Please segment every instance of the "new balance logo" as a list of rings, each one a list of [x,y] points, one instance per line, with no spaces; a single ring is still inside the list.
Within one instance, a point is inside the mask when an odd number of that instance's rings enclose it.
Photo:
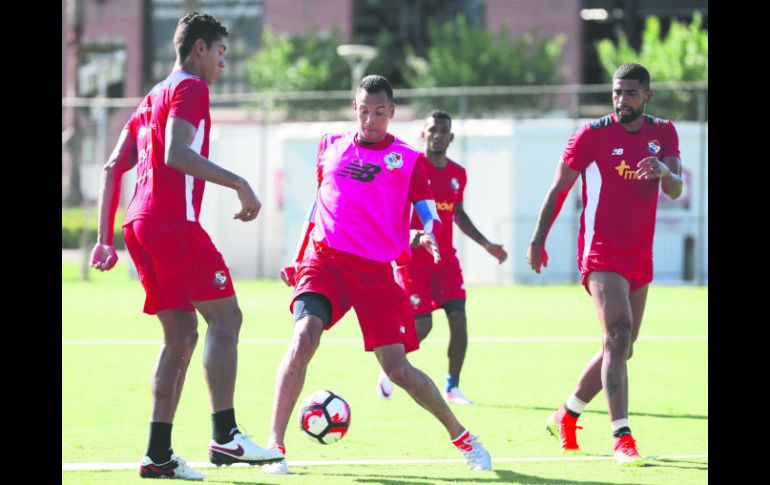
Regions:
[[[614,148],[612,151],[611,155],[623,155],[624,151],[624,149],[622,148]]]
[[[381,172],[382,168],[376,165],[367,163],[360,166],[361,160],[354,160],[339,171],[337,175],[340,176],[345,177],[349,175],[352,179],[364,182],[371,182],[377,173]]]

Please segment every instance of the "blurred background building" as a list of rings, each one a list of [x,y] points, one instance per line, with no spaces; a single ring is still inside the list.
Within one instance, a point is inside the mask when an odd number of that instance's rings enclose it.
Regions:
[[[85,214],[95,206],[99,172],[120,131],[141,96],[170,73],[175,57],[171,41],[177,20],[189,10],[214,14],[229,30],[226,70],[212,89],[212,159],[247,177],[267,204],[259,220],[247,228],[220,221],[216,214],[229,210],[231,194],[209,185],[202,219],[237,275],[269,277],[293,249],[298,225],[314,189],[301,175],[305,169],[312,175],[312,155],[319,136],[331,127],[352,128],[349,91],[307,92],[301,101],[294,95],[255,89],[249,79],[249,61],[261,47],[268,32],[275,36],[334,35],[339,43],[377,46],[381,54],[367,72],[386,74],[394,85],[399,106],[392,131],[408,141],[419,145],[419,121],[430,106],[440,106],[454,114],[456,139],[448,155],[467,167],[470,176],[466,206],[481,230],[491,238],[504,241],[513,260],[498,268],[463,237],[455,238],[470,283],[529,282],[529,274],[520,261],[562,146],[580,121],[606,114],[610,108],[610,85],[597,53],[597,41],[626,39],[631,48],[640,50],[647,18],[657,16],[661,35],[665,35],[674,21],[688,23],[698,16],[702,30],[708,29],[708,0],[62,0],[62,201],[63,207],[82,207]],[[554,79],[559,88],[540,85],[525,87],[410,87],[402,62],[408,52],[424,56],[430,47],[430,26],[451,24],[458,17],[491,33],[507,32],[512,40],[528,37],[562,38]],[[673,116],[683,141],[683,156],[690,193],[678,202],[661,201],[656,252],[656,276],[675,282],[707,282],[707,215],[708,117],[706,84],[666,88],[691,94],[689,116]],[[579,201],[575,193],[574,203],[565,209],[552,244],[559,245],[560,261],[542,281],[561,282],[575,281],[574,244]],[[537,99],[502,112],[494,109],[513,99]],[[650,112],[666,107],[664,91],[657,91]],[[123,191],[123,206],[133,193],[133,180],[128,176]],[[496,219],[485,220],[481,210],[498,214]],[[345,68],[343,87],[350,84],[349,71]],[[249,243],[234,247],[232,240]]]

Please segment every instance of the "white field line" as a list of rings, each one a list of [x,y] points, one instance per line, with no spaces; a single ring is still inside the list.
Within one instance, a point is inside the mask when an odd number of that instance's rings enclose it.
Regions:
[[[297,461],[287,460],[287,464],[291,466],[339,466],[362,465],[392,465],[415,464],[440,464],[465,463],[464,459],[405,459],[403,460],[327,460]],[[603,461],[614,460],[613,456],[586,456],[582,457],[520,457],[494,458],[492,463],[511,462],[558,462],[581,461]],[[139,467],[138,462],[102,463],[62,463],[62,471],[85,471],[134,469]],[[692,455],[671,455],[645,456],[644,458],[649,460],[662,459],[708,459],[708,454],[696,454]],[[215,466],[209,462],[187,462],[192,468],[212,468]],[[232,466],[244,467],[248,464],[236,464]]]
[[[510,337],[470,337],[468,342],[485,344],[494,343],[541,343],[600,342],[600,336],[548,336]],[[81,345],[159,345],[161,340],[141,339],[81,339],[79,340],[62,340],[62,346]],[[637,341],[649,342],[708,341],[708,335],[693,335],[689,336],[640,336]],[[291,339],[285,338],[265,338],[263,339],[239,339],[239,345],[287,345]],[[363,343],[361,337],[327,337],[322,339],[322,343],[342,345]],[[421,343],[434,344],[440,343],[444,344],[448,343],[448,338],[429,338]]]

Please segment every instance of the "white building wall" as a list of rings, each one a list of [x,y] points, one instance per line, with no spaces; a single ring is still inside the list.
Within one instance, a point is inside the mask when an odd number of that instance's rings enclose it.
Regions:
[[[455,241],[467,284],[532,283],[563,283],[579,281],[576,266],[576,241],[580,208],[580,179],[576,184],[548,238],[549,266],[538,276],[530,270],[525,259],[528,244],[545,194],[552,181],[556,166],[567,139],[580,124],[570,119],[498,120],[454,120],[455,139],[447,155],[466,168],[468,177],[464,206],[477,228],[492,241],[504,244],[509,254],[509,260],[500,265],[480,247],[455,228]],[[294,252],[304,217],[317,185],[315,159],[318,140],[323,133],[354,129],[354,122],[292,123],[265,126],[249,122],[219,122],[213,111],[211,160],[248,179],[264,206],[257,220],[246,224],[232,218],[240,206],[235,191],[207,183],[201,221],[222,253],[235,278],[275,277]],[[686,209],[681,202],[659,207],[655,251],[656,281],[683,283],[684,237],[705,238],[703,248],[696,244],[696,271],[702,266],[707,283],[707,228],[700,234],[696,216],[703,200],[706,222],[708,213],[707,172],[708,163],[707,136],[696,123],[678,123],[681,153],[690,193],[681,197],[690,204]],[[419,136],[422,120],[408,122],[395,121],[390,124],[390,131],[418,148],[422,147]]]

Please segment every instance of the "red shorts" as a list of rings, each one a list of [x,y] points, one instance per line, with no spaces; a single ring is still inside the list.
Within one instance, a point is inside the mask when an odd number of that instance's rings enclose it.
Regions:
[[[161,220],[146,218],[132,221],[123,228],[126,247],[136,267],[140,281],[144,287],[146,294],[144,313],[153,315],[162,310],[178,310],[195,311],[191,301],[205,301],[233,296],[235,292],[229,271],[222,257],[203,228],[198,223],[185,221]]]
[[[439,308],[448,301],[457,299],[466,300],[466,293],[459,260],[455,257],[440,266],[431,268],[412,264],[408,265],[409,281],[407,291],[416,316],[430,313]]]
[[[293,312],[294,300],[301,294],[310,292],[322,294],[328,298],[332,307],[332,317],[326,331],[338,322],[352,307],[356,313],[363,336],[365,350],[370,351],[378,347],[398,343],[404,344],[406,353],[420,348],[413,317],[405,292],[395,283],[391,264],[377,262],[348,253],[342,252],[311,242],[307,247],[304,258],[297,269],[296,284],[289,310]]]
[[[590,291],[587,284],[588,274],[593,271],[611,271],[619,274],[629,282],[631,293],[641,287],[650,283],[653,279],[653,262],[652,258],[637,258],[622,256],[618,256],[594,254],[590,254],[585,258],[578,258],[578,266],[581,273],[581,282],[590,295]]]

